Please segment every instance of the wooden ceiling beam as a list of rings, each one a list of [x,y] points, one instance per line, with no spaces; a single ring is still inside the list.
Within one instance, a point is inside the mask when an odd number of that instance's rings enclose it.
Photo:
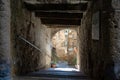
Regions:
[[[76,28],[77,28],[81,25],[57,25],[53,24],[55,25],[46,25],[48,29],[49,28],[71,28],[69,29]]]
[[[64,19],[68,18],[66,19],[71,19],[76,18],[81,19],[83,15],[83,13],[69,13],[61,12],[63,13],[57,12],[37,12],[34,14],[38,17],[43,18],[59,18],[60,20],[60,18]]]
[[[52,19],[48,18],[50,19],[46,18],[48,19],[44,18],[41,18],[41,20],[42,24],[49,25],[80,25],[81,19],[58,19],[50,18]]]
[[[57,4],[48,4],[34,3],[24,2],[25,7],[29,10],[33,11],[40,10],[44,10],[48,11],[55,10],[53,11],[58,10],[62,10],[63,11],[68,10],[72,10],[85,11],[87,8],[87,3],[83,3],[73,4],[64,3],[63,5],[63,3]]]

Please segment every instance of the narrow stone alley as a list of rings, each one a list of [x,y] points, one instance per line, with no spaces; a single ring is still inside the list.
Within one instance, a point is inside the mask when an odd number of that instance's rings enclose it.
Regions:
[[[0,0],[0,80],[120,80],[120,0]]]

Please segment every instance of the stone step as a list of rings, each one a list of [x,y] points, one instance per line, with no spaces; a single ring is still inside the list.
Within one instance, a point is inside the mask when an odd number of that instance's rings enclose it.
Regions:
[[[45,70],[47,71],[43,70],[41,70],[37,72],[30,73],[24,76],[32,77],[30,76],[35,77],[43,77],[56,78],[64,78],[77,79],[87,79],[87,76],[80,72],[72,72],[68,71],[70,72],[62,71],[51,71]]]
[[[44,77],[24,77],[16,76],[15,78],[14,76],[12,80],[89,80],[87,79],[77,79],[73,78],[75,79],[67,78],[56,78]]]

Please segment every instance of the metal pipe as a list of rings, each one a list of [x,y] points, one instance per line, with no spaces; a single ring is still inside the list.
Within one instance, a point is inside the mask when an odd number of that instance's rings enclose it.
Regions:
[[[24,38],[20,36],[17,37],[30,45],[42,53],[42,51],[35,45],[30,42]],[[50,57],[51,57],[51,56],[45,53],[47,55]]]

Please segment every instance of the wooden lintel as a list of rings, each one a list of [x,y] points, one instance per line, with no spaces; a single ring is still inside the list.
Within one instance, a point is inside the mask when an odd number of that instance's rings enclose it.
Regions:
[[[60,18],[58,19],[63,18],[69,18],[67,19],[72,18],[76,18],[81,19],[83,15],[83,13],[67,13],[53,12],[37,12],[34,14],[38,17],[43,18]]]
[[[72,29],[77,28],[81,25],[66,25],[68,24],[64,25],[57,25],[53,24],[51,25],[46,25],[48,29],[49,28],[72,28],[70,29],[74,28]]]
[[[34,10],[34,12],[50,12],[63,13],[83,13],[85,11],[75,10]]]
[[[74,19],[53,19],[55,18],[50,19],[46,18],[48,19],[42,18],[41,19],[42,24],[49,25],[80,25],[81,21],[81,19],[76,19],[78,20]]]
[[[47,11],[56,10],[74,10],[85,11],[87,8],[87,3],[71,4],[66,3],[62,4],[64,3],[56,4],[46,4],[36,3],[32,3],[24,2],[25,7],[29,10],[33,11],[40,10],[49,10]]]

